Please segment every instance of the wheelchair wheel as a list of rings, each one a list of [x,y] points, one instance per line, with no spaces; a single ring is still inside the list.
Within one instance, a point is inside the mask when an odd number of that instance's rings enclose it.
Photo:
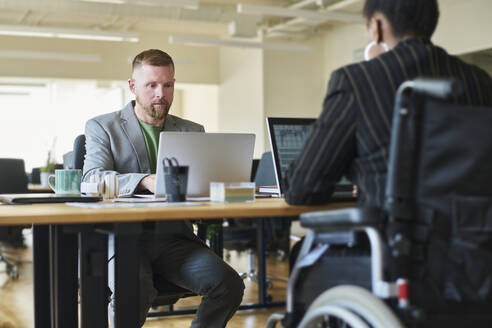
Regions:
[[[357,286],[351,286],[347,285],[332,288],[324,292],[316,298],[307,311],[305,316],[299,325],[300,328],[323,327],[323,323],[327,323],[326,327],[352,327],[395,328],[405,328],[400,321],[385,303],[365,289]],[[363,325],[341,311],[334,313],[333,308],[340,308],[357,317],[362,321]],[[331,313],[324,313],[323,310],[327,307],[331,307]]]
[[[299,328],[311,327],[322,328],[371,328],[361,317],[347,309],[336,305],[326,304],[315,308],[308,312],[307,313],[299,325]]]

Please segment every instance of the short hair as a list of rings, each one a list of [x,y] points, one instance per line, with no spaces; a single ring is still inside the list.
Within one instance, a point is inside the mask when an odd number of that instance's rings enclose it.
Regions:
[[[132,74],[135,69],[143,65],[162,66],[170,66],[174,69],[174,63],[170,55],[163,51],[158,49],[150,49],[144,51],[140,53],[133,59],[132,66]]]
[[[366,0],[363,11],[364,17],[368,20],[377,12],[382,13],[389,21],[392,26],[395,37],[402,37],[409,33],[413,33],[417,37],[429,40],[434,32],[438,23],[439,13],[437,0]]]

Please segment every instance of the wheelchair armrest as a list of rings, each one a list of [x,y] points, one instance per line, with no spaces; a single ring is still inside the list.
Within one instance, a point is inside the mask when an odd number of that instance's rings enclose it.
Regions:
[[[338,210],[320,211],[305,213],[300,215],[301,226],[314,229],[325,228],[337,230],[342,229],[348,229],[362,226],[379,224],[379,218],[374,215],[363,215],[361,210],[358,208],[347,208]]]

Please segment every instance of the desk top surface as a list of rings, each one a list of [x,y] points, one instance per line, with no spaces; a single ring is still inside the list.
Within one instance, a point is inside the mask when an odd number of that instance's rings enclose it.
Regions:
[[[257,199],[253,202],[229,203],[222,203],[206,202],[199,206],[153,207],[118,208],[82,208],[59,204],[6,205],[0,205],[0,225],[60,224],[100,223],[119,222],[154,221],[189,219],[206,219],[281,216],[296,216],[304,212],[352,207],[356,204],[351,202],[343,203],[338,202],[320,206],[296,206],[288,205],[282,198],[273,198],[269,199]]]

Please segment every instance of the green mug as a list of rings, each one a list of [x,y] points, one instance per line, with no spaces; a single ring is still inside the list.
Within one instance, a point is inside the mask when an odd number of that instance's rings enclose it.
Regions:
[[[80,196],[80,188],[82,175],[82,171],[79,169],[60,169],[55,171],[55,175],[50,175],[48,178],[48,183],[50,187],[57,195],[70,196]]]

